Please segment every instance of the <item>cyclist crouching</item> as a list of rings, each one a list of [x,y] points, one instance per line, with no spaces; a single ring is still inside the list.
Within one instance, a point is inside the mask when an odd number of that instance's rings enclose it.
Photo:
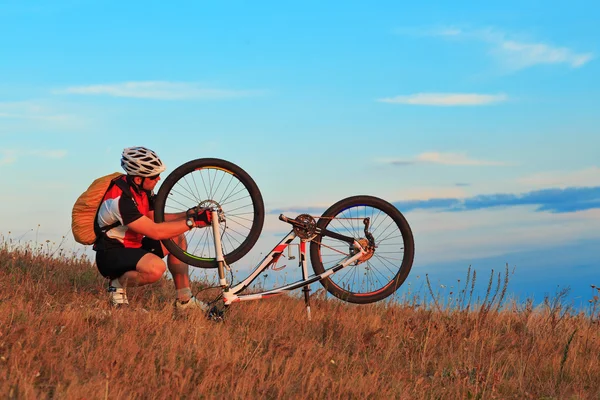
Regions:
[[[207,311],[207,305],[194,297],[190,288],[189,267],[169,253],[159,240],[168,239],[179,241],[180,247],[185,248],[185,240],[183,233],[195,227],[204,227],[210,224],[210,214],[207,210],[195,209],[180,213],[165,215],[165,222],[154,223],[153,191],[166,167],[153,150],[142,147],[131,147],[123,149],[121,165],[127,174],[117,179],[123,180],[126,184],[112,184],[105,195],[99,208],[96,220],[99,236],[94,247],[96,251],[96,262],[99,272],[110,281],[108,290],[111,304],[115,306],[127,305],[126,288],[146,285],[157,281],[163,276],[167,266],[172,275],[176,291],[175,308],[180,309],[197,309]],[[167,263],[162,259],[167,255]]]

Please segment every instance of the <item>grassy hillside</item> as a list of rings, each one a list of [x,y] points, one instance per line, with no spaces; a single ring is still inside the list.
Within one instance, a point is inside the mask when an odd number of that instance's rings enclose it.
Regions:
[[[149,287],[130,290],[130,310],[114,310],[109,308],[104,281],[86,258],[51,253],[42,246],[17,246],[0,242],[0,397],[24,399],[52,398],[69,399],[90,399],[211,398],[228,395],[233,398],[454,399],[480,398],[519,399],[600,399],[600,327],[597,308],[598,297],[590,296],[590,312],[575,314],[552,300],[539,309],[509,303],[496,310],[502,290],[493,290],[485,304],[470,304],[465,301],[442,304],[431,302],[426,308],[418,296],[390,305],[353,306],[336,300],[313,298],[313,320],[308,322],[303,302],[287,296],[232,306],[224,323],[214,323],[197,314],[176,315],[172,307],[172,282],[165,280]]]

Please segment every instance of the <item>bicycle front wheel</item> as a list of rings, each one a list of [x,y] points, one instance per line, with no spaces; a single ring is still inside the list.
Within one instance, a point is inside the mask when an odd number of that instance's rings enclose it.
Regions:
[[[365,217],[369,221],[368,231],[373,236],[375,247],[370,246],[367,254],[354,263],[320,281],[326,290],[337,298],[353,303],[364,304],[379,301],[389,296],[399,288],[407,277],[412,266],[414,255],[414,240],[408,222],[396,207],[382,199],[371,196],[354,196],[339,201],[326,210],[317,222],[316,227],[354,238],[364,247],[370,244],[365,231]],[[348,256],[350,252],[348,243],[321,234],[312,239],[310,247],[310,256],[313,269],[317,275],[334,266]]]
[[[258,239],[264,223],[264,203],[260,192],[255,182],[243,169],[228,161],[212,158],[202,158],[185,163],[173,171],[165,180],[158,191],[155,202],[155,222],[163,222],[170,219],[167,215],[184,212],[193,206],[218,208],[220,216],[219,220],[224,260],[229,264],[238,260],[249,252]],[[210,227],[197,228],[185,233],[185,242],[179,242],[171,239],[161,241],[171,253],[180,260],[192,266],[204,268],[212,268],[217,267],[213,233]]]

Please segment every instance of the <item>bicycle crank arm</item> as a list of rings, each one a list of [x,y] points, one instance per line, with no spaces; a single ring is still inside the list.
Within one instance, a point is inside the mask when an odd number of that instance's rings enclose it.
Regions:
[[[285,216],[282,214],[280,214],[279,219],[280,220],[284,222],[286,222],[294,226],[300,227],[304,226],[293,218],[289,218]]]

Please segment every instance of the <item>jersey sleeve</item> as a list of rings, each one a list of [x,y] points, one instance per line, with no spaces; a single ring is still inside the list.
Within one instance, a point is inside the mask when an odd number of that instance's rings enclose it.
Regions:
[[[122,224],[127,225],[143,216],[143,215],[139,210],[133,199],[130,196],[122,195],[119,200],[119,211],[121,215],[122,219]]]

